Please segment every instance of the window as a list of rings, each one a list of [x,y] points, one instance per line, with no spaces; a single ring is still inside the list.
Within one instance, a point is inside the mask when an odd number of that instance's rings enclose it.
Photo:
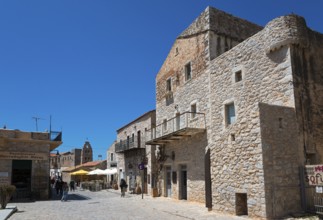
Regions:
[[[189,63],[185,65],[185,81],[187,81],[191,79],[191,63]]]
[[[230,103],[230,104],[225,105],[225,109],[226,121],[226,125],[230,125],[234,123],[236,119],[235,110],[235,108],[234,103]]]
[[[113,161],[114,160],[113,156],[114,156],[112,152],[111,154],[111,160],[109,161]]]
[[[242,80],[242,71],[240,70],[236,72],[235,73],[235,82],[238,82]]]
[[[163,122],[163,130],[166,131],[167,129],[167,119],[164,119]]]
[[[178,47],[176,47],[175,51],[175,55],[176,57],[179,53]]]
[[[235,141],[235,134],[231,134],[231,141]]]
[[[167,92],[168,91],[172,91],[172,89],[171,78],[169,78],[168,80],[167,78],[166,87]]]
[[[195,103],[191,105],[191,119],[194,119],[196,116],[197,108],[196,103]]]

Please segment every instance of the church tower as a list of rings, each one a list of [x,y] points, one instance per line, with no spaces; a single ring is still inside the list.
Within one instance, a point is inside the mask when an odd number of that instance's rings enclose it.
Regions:
[[[87,163],[88,162],[93,161],[93,153],[91,145],[89,142],[90,141],[85,141],[85,143],[82,150],[82,154],[81,158],[82,158],[81,164]]]

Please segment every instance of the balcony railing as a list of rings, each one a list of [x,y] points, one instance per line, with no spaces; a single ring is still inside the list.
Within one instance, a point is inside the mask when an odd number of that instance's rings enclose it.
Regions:
[[[145,146],[145,142],[142,137],[139,140],[138,136],[134,136],[133,138],[131,137],[130,136],[128,140],[121,140],[115,144],[115,152],[123,152],[127,150],[139,148],[144,148]]]
[[[62,132],[52,131],[50,133],[50,140],[53,141],[62,141]]]
[[[204,132],[206,128],[205,113],[187,112],[178,115],[162,123],[151,129],[146,132],[146,145],[157,145],[164,144],[170,141],[180,139],[186,136],[190,136],[199,133]]]

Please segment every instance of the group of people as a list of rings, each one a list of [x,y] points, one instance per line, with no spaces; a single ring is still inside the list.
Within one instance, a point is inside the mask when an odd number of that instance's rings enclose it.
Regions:
[[[75,191],[75,181],[73,180],[71,180],[68,186],[67,182],[62,181],[60,178],[57,178],[52,186],[54,188],[55,188],[57,196],[62,195],[61,201],[67,201],[68,194],[69,190],[74,191]]]
[[[62,181],[60,178],[55,179],[54,182],[52,178],[51,183],[52,187],[56,189],[56,192],[57,196],[62,195],[61,201],[67,201],[68,194],[69,190],[74,191],[75,191],[75,181],[73,180],[71,180],[68,186],[67,182]],[[121,197],[125,197],[125,193],[127,189],[128,186],[125,180],[123,179],[121,179],[120,184],[121,193]]]

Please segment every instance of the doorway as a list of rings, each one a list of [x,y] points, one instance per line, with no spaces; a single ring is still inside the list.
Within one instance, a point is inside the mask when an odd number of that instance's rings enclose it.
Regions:
[[[136,147],[140,148],[141,146],[141,131],[138,131],[137,134],[137,142],[138,146]]]
[[[180,183],[181,195],[180,199],[185,200],[187,200],[187,169],[186,165],[181,165],[181,169],[180,171],[181,175],[180,180],[181,178]]]
[[[236,193],[236,215],[248,215],[247,197],[247,193]]]
[[[171,167],[169,166],[167,167],[166,168],[166,197],[171,197],[172,192],[171,187],[172,187],[171,182]]]
[[[11,183],[16,186],[16,193],[13,199],[17,199],[15,200],[30,198],[31,194],[31,179],[32,161],[30,160],[13,160],[12,163],[12,178]]]

